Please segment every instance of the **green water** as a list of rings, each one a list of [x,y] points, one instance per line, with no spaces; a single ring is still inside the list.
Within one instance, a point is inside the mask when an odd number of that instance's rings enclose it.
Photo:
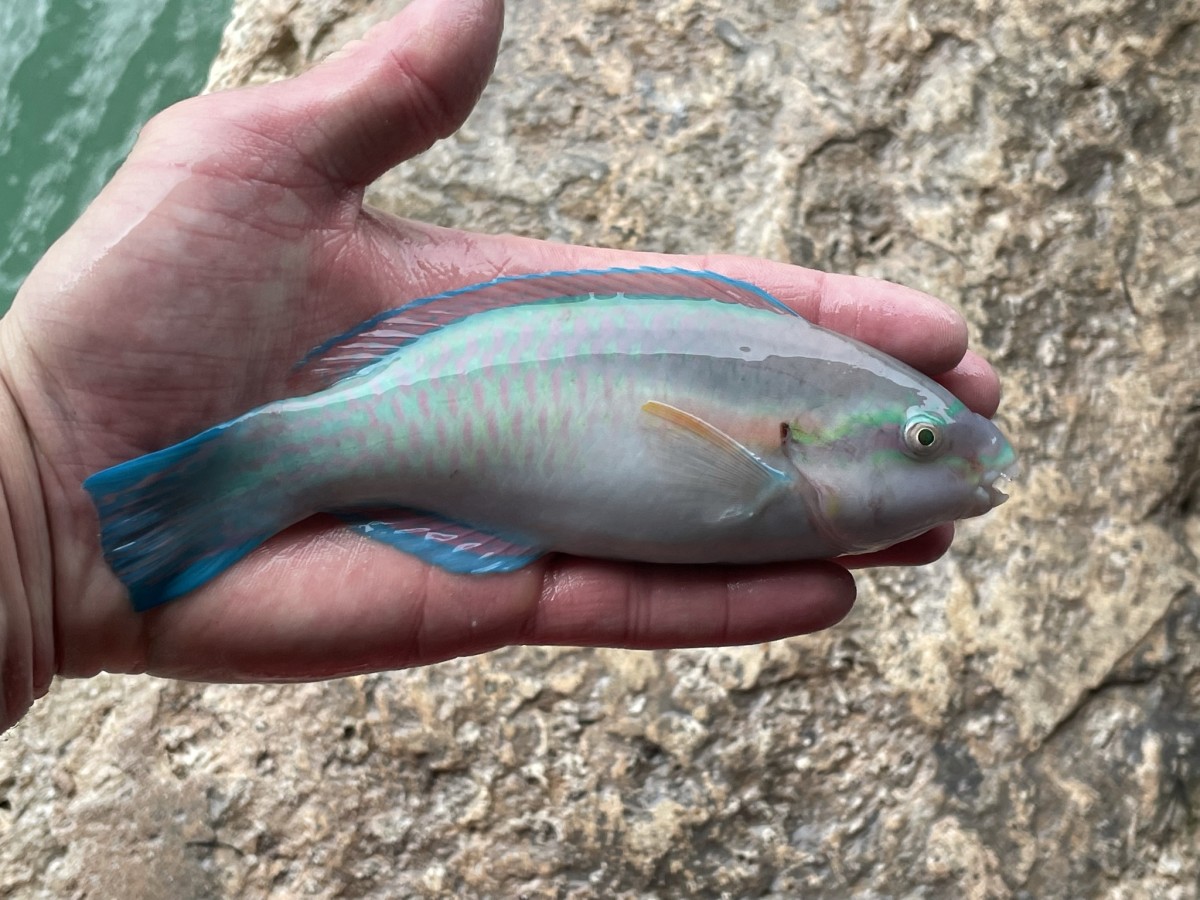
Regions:
[[[0,0],[0,314],[7,309],[23,279],[48,246],[68,227],[108,179],[128,151],[140,125],[155,112],[201,89],[231,10],[233,0]]]

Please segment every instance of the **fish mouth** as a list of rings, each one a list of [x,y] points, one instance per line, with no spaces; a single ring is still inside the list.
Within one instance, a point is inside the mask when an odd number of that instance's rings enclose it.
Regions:
[[[987,471],[981,480],[981,488],[986,494],[989,504],[989,508],[994,508],[1006,502],[1010,496],[1007,492],[1020,474],[1021,468],[1018,460],[1014,459],[1002,469]]]

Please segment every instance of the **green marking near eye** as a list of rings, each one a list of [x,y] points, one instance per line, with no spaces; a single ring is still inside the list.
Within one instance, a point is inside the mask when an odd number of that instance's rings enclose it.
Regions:
[[[903,429],[909,419],[912,408],[891,407],[887,409],[869,410],[848,414],[836,423],[825,427],[813,428],[812,424],[789,423],[789,438],[796,444],[811,447],[837,443],[847,438],[851,438],[862,432],[892,426]],[[941,413],[931,412],[923,414],[937,419],[939,423],[951,421],[967,411],[967,407],[956,398]],[[923,448],[933,447],[939,438],[935,425],[918,431],[916,438]]]
[[[815,446],[835,443],[865,430],[870,430],[891,425],[902,426],[905,420],[905,411],[897,409],[858,413],[846,416],[837,424],[815,430],[805,430],[802,426],[795,423],[788,424],[791,440],[805,446]]]

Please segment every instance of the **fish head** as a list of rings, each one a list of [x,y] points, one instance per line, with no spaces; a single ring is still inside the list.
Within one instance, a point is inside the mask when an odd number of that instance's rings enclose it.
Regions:
[[[846,553],[869,552],[915,536],[939,524],[984,514],[1007,500],[1006,488],[1020,472],[1015,448],[990,419],[971,411],[953,397],[942,403],[933,398],[930,403],[899,409],[860,413],[828,430],[807,433],[793,428],[784,451],[797,468],[808,494],[816,526]]]

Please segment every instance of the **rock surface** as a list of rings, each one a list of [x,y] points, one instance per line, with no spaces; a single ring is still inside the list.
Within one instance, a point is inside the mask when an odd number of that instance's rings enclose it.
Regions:
[[[831,632],[758,647],[658,653],[526,648],[404,672],[301,687],[190,686],[134,677],[63,683],[0,743],[0,894],[35,897],[643,897],[1198,897],[1200,889],[1200,323],[1200,4],[1192,0],[1048,2],[703,0],[513,0],[497,75],[463,132],[385,178],[371,194],[377,206],[441,224],[654,250],[740,252],[905,282],[960,305],[1006,383],[1003,423],[1023,452],[1026,474],[1012,503],[963,529],[950,556],[925,570],[866,574],[856,612]],[[404,4],[398,0],[244,0],[213,73],[215,86],[278,77],[316,61]]]

